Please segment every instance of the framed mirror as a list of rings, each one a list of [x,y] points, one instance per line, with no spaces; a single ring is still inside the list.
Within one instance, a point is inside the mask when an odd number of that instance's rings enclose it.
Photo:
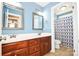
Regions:
[[[4,30],[9,29],[23,29],[24,27],[24,10],[22,8],[18,7],[5,3],[3,3],[3,29],[6,29]]]
[[[33,22],[32,20],[33,24],[31,25],[33,25],[33,29],[36,30],[43,30],[43,16],[36,13],[33,13]]]

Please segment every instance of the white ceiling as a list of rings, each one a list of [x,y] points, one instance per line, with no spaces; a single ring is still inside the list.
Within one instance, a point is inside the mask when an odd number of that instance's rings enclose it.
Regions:
[[[48,4],[50,3],[48,2],[34,2],[37,4],[43,7],[47,5]]]

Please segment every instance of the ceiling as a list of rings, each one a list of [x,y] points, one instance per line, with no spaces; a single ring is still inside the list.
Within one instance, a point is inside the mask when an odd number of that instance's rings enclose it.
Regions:
[[[37,4],[43,7],[50,3],[51,2],[34,2]]]

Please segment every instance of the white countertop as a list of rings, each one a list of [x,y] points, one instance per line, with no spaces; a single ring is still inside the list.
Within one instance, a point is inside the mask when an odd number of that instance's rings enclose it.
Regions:
[[[51,36],[51,33],[43,33],[40,35],[39,35],[36,33],[32,33],[30,34],[18,34],[17,33],[16,38],[10,38],[10,36],[9,35],[5,35],[7,39],[6,40],[2,40],[2,42],[0,43],[4,44],[8,43],[21,41],[24,40],[29,40],[34,38],[38,38],[42,37]]]

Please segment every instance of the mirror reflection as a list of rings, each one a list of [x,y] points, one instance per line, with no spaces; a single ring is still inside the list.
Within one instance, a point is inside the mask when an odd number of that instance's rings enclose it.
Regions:
[[[33,13],[33,29],[38,30],[43,30],[43,16],[36,13]]]

